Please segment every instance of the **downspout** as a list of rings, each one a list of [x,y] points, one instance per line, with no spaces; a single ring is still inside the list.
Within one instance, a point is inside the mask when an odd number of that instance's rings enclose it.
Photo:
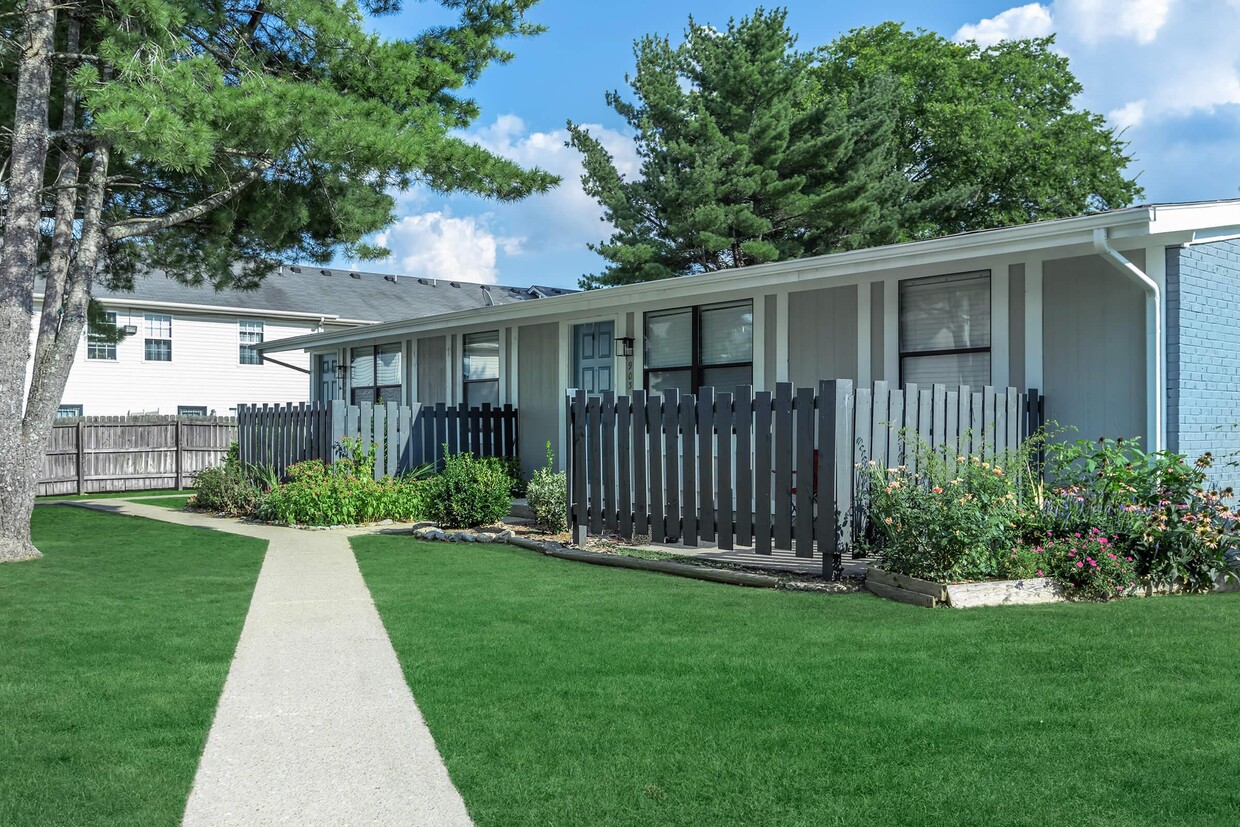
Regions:
[[[1163,450],[1165,446],[1165,400],[1162,362],[1164,350],[1164,340],[1162,302],[1162,292],[1158,283],[1124,256],[1111,245],[1106,227],[1093,230],[1093,245],[1096,252],[1115,268],[1142,287],[1146,297],[1146,317],[1147,361],[1146,368],[1147,404],[1153,413],[1153,426],[1151,440],[1153,450]]]

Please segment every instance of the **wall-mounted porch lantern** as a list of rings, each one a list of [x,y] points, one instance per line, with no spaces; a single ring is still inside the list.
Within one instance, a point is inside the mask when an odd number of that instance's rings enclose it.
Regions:
[[[634,357],[634,338],[630,337],[621,337],[616,339],[617,349],[618,355],[628,358]]]

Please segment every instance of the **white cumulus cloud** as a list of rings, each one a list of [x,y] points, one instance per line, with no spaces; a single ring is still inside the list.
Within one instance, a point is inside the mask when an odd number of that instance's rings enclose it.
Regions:
[[[1123,106],[1109,112],[1107,118],[1115,127],[1122,130],[1139,124],[1144,119],[1145,105],[1145,100],[1129,101]]]
[[[1008,40],[1047,36],[1053,32],[1053,22],[1050,10],[1038,2],[1008,9],[993,17],[961,26],[953,38],[959,41],[973,40],[984,48],[994,45],[1004,40]]]
[[[375,238],[376,243],[391,250],[393,255],[387,262],[398,272],[415,276],[493,284],[498,281],[497,255],[500,250],[507,254],[519,252],[522,238],[499,235],[490,228],[486,216],[455,217],[445,210],[421,213],[403,217]]]
[[[1139,44],[1151,44],[1166,23],[1175,4],[1174,0],[1055,0],[1053,11],[1057,25],[1085,43],[1095,43],[1110,39],[1130,39]]]

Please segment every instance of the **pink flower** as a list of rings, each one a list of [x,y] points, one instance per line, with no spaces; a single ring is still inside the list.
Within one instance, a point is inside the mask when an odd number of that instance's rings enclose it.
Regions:
[[[1084,566],[1084,562],[1082,561],[1078,561],[1075,565],[1079,568],[1083,568]]]
[[[1041,570],[1037,570],[1036,573],[1036,575],[1040,577],[1043,576],[1043,571]]]

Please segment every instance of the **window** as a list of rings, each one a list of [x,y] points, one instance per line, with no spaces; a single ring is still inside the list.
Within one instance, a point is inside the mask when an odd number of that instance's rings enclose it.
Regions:
[[[961,385],[987,385],[991,380],[991,301],[990,274],[982,272],[903,281],[899,289],[899,311],[900,365],[902,383]]]
[[[145,319],[145,336],[144,357],[145,361],[168,362],[172,361],[172,319],[171,315],[155,314],[146,314]]]
[[[463,381],[464,401],[469,407],[478,407],[485,403],[499,405],[499,331],[464,335]]]
[[[264,362],[261,355],[253,346],[263,342],[264,325],[263,321],[248,321],[244,320],[239,322],[240,350],[240,365],[260,365]]]
[[[199,416],[207,416],[207,406],[178,406],[177,411],[178,417]]]
[[[58,407],[56,415],[57,419],[68,418],[79,418],[83,416],[83,405],[63,404]]]
[[[649,392],[658,392],[675,388],[684,393],[696,393],[702,387],[712,387],[725,391],[753,382],[753,314],[751,301],[648,313],[645,317],[645,386]]]
[[[364,402],[399,402],[401,397],[402,346],[399,342],[373,347],[352,348],[350,352],[350,383],[352,405]]]
[[[111,336],[92,331],[88,327],[87,338],[87,360],[100,360],[115,361],[117,357],[117,346],[115,341],[110,341]],[[106,311],[105,315],[106,323],[115,327],[117,320],[117,313],[113,311]]]

